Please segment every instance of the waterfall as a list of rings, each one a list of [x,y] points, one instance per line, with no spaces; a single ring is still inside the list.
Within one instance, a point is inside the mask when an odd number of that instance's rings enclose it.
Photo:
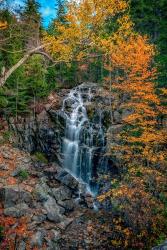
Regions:
[[[92,115],[96,118],[92,121],[89,117],[87,108],[91,106],[93,102],[92,100],[95,89],[95,85],[89,85],[83,84],[73,89],[72,89],[63,102],[62,111],[65,117],[66,128],[65,129],[65,135],[63,139],[62,147],[63,163],[63,167],[68,170],[71,174],[81,182],[85,183],[90,190],[94,193],[96,186],[94,179],[95,175],[95,167],[96,169],[99,161],[100,163],[99,156],[100,152],[104,150],[105,146],[105,142],[104,129],[102,123],[102,112],[100,109],[96,109],[96,114]]]

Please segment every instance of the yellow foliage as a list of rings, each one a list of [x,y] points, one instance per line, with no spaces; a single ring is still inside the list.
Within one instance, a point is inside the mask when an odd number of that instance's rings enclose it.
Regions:
[[[49,43],[48,50],[51,53],[59,60],[69,61],[74,59],[81,60],[84,56],[89,54],[91,49],[101,49],[101,33],[103,33],[103,26],[106,21],[108,17],[113,17],[120,13],[124,13],[128,8],[128,4],[126,0],[82,0],[78,3],[75,1],[70,1],[67,7],[68,11],[65,17],[66,25],[58,22],[55,23],[56,29],[58,34],[56,37],[45,34],[44,39],[44,43]],[[131,25],[127,15],[124,15],[124,19],[118,19],[118,22],[121,27],[118,33],[112,36],[114,40],[120,35],[119,32],[127,29],[127,27]],[[126,28],[124,26],[126,22]]]
[[[2,22],[4,21],[0,21],[0,29],[5,29],[9,26],[8,25],[6,21]]]

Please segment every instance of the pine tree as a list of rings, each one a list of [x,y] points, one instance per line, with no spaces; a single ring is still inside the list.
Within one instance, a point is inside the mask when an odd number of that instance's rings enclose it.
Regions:
[[[10,77],[7,81],[5,85],[0,91],[0,106],[5,114],[9,115],[29,112],[29,106],[32,101],[36,98],[36,99],[48,94],[48,90],[56,86],[47,84],[46,79],[45,60],[39,55],[37,56],[33,56],[23,65],[16,70]],[[37,46],[39,42],[41,25],[41,19],[39,11],[39,5],[36,1],[32,0],[28,0],[23,10],[19,9],[19,13],[20,17],[18,21],[17,15],[11,14],[8,9],[1,10],[3,21],[6,21],[8,25],[7,29],[3,30],[0,34],[0,39],[6,41],[0,45],[4,49],[0,51],[0,70],[4,68],[8,69],[20,60],[23,56],[25,51]],[[11,36],[11,39],[8,38]]]
[[[159,53],[155,58],[159,68],[159,75],[158,82],[160,87],[162,87],[166,86],[167,78],[166,67],[167,69],[167,35],[166,37],[167,29],[167,1],[165,0],[158,0],[160,1],[152,0],[142,0],[138,1],[134,0],[131,0],[130,12],[134,23],[135,23],[135,29],[139,32],[143,34],[147,34],[150,38],[152,42],[156,44],[158,47]]]
[[[56,9],[57,9],[56,21],[59,21],[61,23],[65,23],[66,21],[65,17],[66,13],[66,0],[59,0],[57,1],[57,5]]]
[[[40,5],[39,4],[36,0],[26,0],[24,9],[21,15],[22,18],[23,28],[26,33],[25,35],[26,37],[26,47],[29,49],[38,46],[40,42],[40,38],[41,22],[41,16],[39,12]]]
[[[53,19],[50,24],[47,30],[48,33],[52,35],[55,35],[55,37],[58,33],[57,28],[55,24],[57,22],[64,24],[66,23],[66,17],[65,19],[67,5],[66,0],[58,0],[55,7],[56,16],[57,17]]]

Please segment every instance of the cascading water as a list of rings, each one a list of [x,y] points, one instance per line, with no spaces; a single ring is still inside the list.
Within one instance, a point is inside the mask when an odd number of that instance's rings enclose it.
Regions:
[[[104,128],[102,124],[102,113],[100,109],[97,109],[97,113],[92,115],[95,117],[94,121],[90,121],[87,108],[91,106],[92,104],[93,93],[95,89],[95,85],[87,85],[83,84],[71,90],[67,97],[65,98],[63,103],[62,112],[64,113],[66,125],[65,136],[63,140],[62,151],[64,168],[65,168],[76,178],[81,182],[86,184],[91,192],[96,192],[97,185],[94,180],[95,176],[95,169],[100,161],[99,159],[100,152],[104,151],[105,147],[105,143]]]

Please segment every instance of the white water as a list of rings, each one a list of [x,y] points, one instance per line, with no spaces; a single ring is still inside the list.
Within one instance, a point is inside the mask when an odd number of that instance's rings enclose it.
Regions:
[[[93,95],[92,90],[93,92],[92,86],[87,87],[84,84],[71,90],[67,97],[64,100],[63,104],[62,111],[65,115],[66,119],[66,126],[65,137],[63,141],[63,146],[62,150],[63,156],[63,164],[66,169],[76,178],[82,183],[85,183],[89,192],[93,192],[92,185],[91,186],[93,175],[93,161],[94,153],[97,148],[97,140],[100,141],[101,145],[104,146],[104,133],[102,125],[101,112],[99,112],[98,124],[90,123],[87,113],[87,108],[91,103]]]

